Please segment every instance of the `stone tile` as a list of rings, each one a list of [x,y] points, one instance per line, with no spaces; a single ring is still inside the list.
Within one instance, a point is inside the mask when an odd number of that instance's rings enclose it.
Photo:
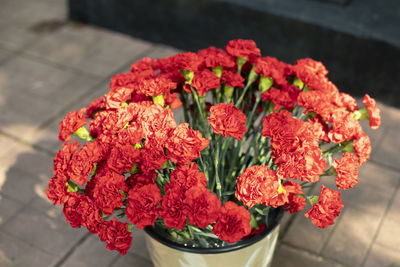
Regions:
[[[400,151],[400,140],[398,137],[398,129],[394,128],[389,128],[385,133],[382,141],[379,146],[376,150],[375,154],[371,156],[374,162],[381,163],[387,166],[393,167],[398,170],[400,170],[399,162],[398,157],[398,151]]]
[[[33,209],[28,206],[16,216],[2,226],[3,231],[13,236],[45,251],[53,255],[62,256],[78,242],[87,231],[84,229],[72,229],[69,224],[65,222],[64,217],[50,217],[43,213]]]
[[[328,228],[322,229],[312,224],[310,219],[305,218],[304,212],[299,212],[284,237],[283,242],[297,247],[306,249],[315,253],[319,253],[328,239],[331,233],[335,229],[336,225],[329,226]]]
[[[36,40],[42,36],[32,31],[31,28],[39,23],[47,21],[54,21],[64,20],[66,17],[66,1],[39,0],[35,1],[5,0],[2,3],[2,7],[0,11],[0,36],[2,37],[0,40],[0,44],[10,47],[18,49],[24,46],[32,43]]]
[[[144,41],[126,36],[122,34],[80,24],[72,24],[72,23],[52,34],[48,34],[41,40],[26,49],[27,53],[45,58],[50,61],[69,66],[90,73],[102,76],[116,72],[122,66],[130,61],[134,61],[137,57],[141,57],[144,52],[153,46],[152,44]]]
[[[145,237],[146,233],[142,230],[135,227],[134,228],[132,232],[133,240],[132,245],[128,253],[131,254],[135,255],[148,260],[151,261],[149,253],[147,249]]]
[[[272,267],[284,267],[301,266],[324,267],[337,266],[327,261],[325,261],[321,257],[317,257],[305,251],[300,250],[292,248],[283,244],[276,249],[271,266]]]
[[[383,267],[393,267],[400,266],[400,255],[399,251],[392,250],[375,243],[372,247],[372,248],[363,266],[364,267],[374,267],[378,266]]]
[[[0,135],[0,148],[1,146],[0,154],[0,158],[1,158],[9,153],[9,151],[10,151],[18,145],[18,143],[12,139],[3,135]]]
[[[130,254],[126,254],[125,256],[119,256],[116,261],[113,265],[110,266],[115,267],[123,267],[127,266],[134,267],[152,267],[154,266],[151,261],[149,261],[138,256]]]
[[[154,50],[147,54],[146,57],[151,57],[149,58],[155,59],[172,56],[178,53],[181,53],[182,51],[172,47],[168,46],[161,45],[157,45]]]
[[[23,267],[27,266],[32,267],[36,267],[51,266],[57,262],[57,258],[46,253],[24,242],[13,237],[0,232],[0,266],[5,267]]]
[[[2,186],[1,190],[2,194],[14,200],[27,204],[31,202],[36,196],[35,189],[40,182],[25,172],[14,168],[10,168],[6,173],[5,181]]]
[[[2,49],[0,49],[0,64],[2,64],[4,60],[6,60],[8,58],[12,55],[12,53]],[[1,37],[1,33],[0,35]]]
[[[87,106],[89,104],[94,100],[104,95],[109,90],[108,87],[109,82],[107,81],[95,86],[90,93],[86,96],[73,103],[65,112],[53,120],[50,124],[43,128],[38,130],[32,137],[30,140],[30,142],[48,150],[55,152],[61,148],[61,143],[58,139],[59,124],[63,119],[66,115],[69,112],[80,109]]]
[[[99,267],[107,267],[114,261],[116,256],[120,254],[116,251],[111,251],[105,248],[105,243],[101,242],[97,236],[98,235],[91,235],[78,247],[75,250],[61,266],[62,267],[90,267],[94,266]]]
[[[400,224],[400,186],[399,186],[390,206],[387,214],[385,218],[385,219],[390,220],[396,221]]]
[[[379,230],[378,235],[375,242],[380,245],[394,250],[397,250],[400,255],[400,223],[397,221],[392,220],[385,218],[382,225]]]
[[[33,60],[18,56],[11,60],[0,66],[0,128],[2,131],[21,138],[28,137],[36,127],[61,111],[67,105],[77,100],[81,95],[95,84],[95,80],[88,77],[56,68]]]
[[[359,209],[348,206],[344,208],[341,215],[342,217],[340,221],[336,226],[333,234],[324,248],[322,252],[322,255],[328,258],[335,260],[348,266],[356,266],[360,265],[365,256],[377,230],[381,219],[374,214],[368,213]]]
[[[2,225],[3,224],[20,210],[22,206],[22,204],[4,197],[5,196],[0,195],[0,225]]]
[[[370,161],[359,168],[359,185],[361,186],[368,185],[376,188],[376,191],[384,192],[390,195],[394,192],[392,191],[395,190],[400,178],[400,172],[393,171],[374,162]]]

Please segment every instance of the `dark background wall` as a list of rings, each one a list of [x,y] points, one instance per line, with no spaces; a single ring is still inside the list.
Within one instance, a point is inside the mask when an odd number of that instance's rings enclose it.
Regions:
[[[154,42],[170,45],[180,49],[193,51],[210,46],[223,47],[229,40],[238,38],[253,39],[261,49],[264,56],[272,56],[289,63],[294,63],[297,59],[307,57],[322,61],[330,72],[329,77],[342,91],[358,96],[368,93],[379,100],[400,108],[400,47],[396,47],[396,39],[393,32],[384,33],[391,38],[376,38],[382,35],[378,32],[368,33],[368,16],[355,17],[349,10],[352,1],[332,0],[327,9],[307,10],[311,7],[320,5],[317,0],[302,0],[295,3],[306,3],[301,10],[292,9],[293,17],[286,7],[267,0],[263,3],[259,1],[242,2],[233,0],[222,1],[202,0],[193,1],[187,0],[152,0],[142,1],[120,0],[116,1],[98,0],[69,0],[70,18],[76,21],[93,24],[129,34],[133,36]],[[335,17],[330,13],[336,10],[347,12],[348,22],[344,21],[341,13]],[[387,21],[391,30],[397,21],[395,17]],[[331,24],[326,23],[323,12],[330,16]],[[385,21],[380,21],[382,30],[387,29],[384,25]],[[354,21],[358,21],[362,27],[355,27]],[[267,10],[265,3],[272,7]],[[316,21],[319,15],[321,23]],[[356,10],[352,13],[361,15]]]

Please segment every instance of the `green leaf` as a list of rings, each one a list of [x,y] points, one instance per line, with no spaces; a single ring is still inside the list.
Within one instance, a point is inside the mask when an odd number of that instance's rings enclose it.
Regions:
[[[129,223],[128,223],[127,227],[127,231],[130,232],[132,232],[133,226],[133,224]]]

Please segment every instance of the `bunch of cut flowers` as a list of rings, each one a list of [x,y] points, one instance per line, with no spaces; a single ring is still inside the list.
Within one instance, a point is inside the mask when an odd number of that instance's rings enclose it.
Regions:
[[[293,66],[271,57],[262,57],[254,41],[238,39],[229,42],[224,49],[212,47],[194,53],[187,52],[160,59],[144,58],[131,66],[130,72],[118,74],[111,79],[110,91],[84,108],[68,113],[60,124],[59,138],[63,143],[54,160],[54,177],[50,179],[47,195],[54,205],[62,205],[66,220],[74,228],[85,227],[107,244],[107,248],[125,254],[132,243],[132,226],[142,229],[152,225],[161,233],[175,242],[196,247],[224,246],[260,232],[266,227],[268,213],[277,208],[293,213],[306,209],[305,215],[315,225],[322,228],[332,225],[343,207],[339,189],[347,190],[358,183],[358,168],[368,160],[371,150],[370,140],[360,125],[359,120],[369,120],[370,128],[377,129],[380,125],[380,112],[374,99],[365,94],[361,108],[350,95],[340,92],[327,77],[328,72],[322,63],[308,58],[298,60]],[[319,195],[308,195],[303,189],[312,185],[321,179],[336,179],[336,188],[321,187]],[[177,124],[179,113],[184,121]]]

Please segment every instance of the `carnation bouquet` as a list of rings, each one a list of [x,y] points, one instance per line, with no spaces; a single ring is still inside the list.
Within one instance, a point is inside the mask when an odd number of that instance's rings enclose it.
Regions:
[[[131,66],[130,72],[118,74],[111,79],[110,91],[84,108],[69,113],[60,124],[59,138],[63,143],[54,160],[54,177],[50,179],[47,195],[54,205],[62,205],[66,220],[73,227],[85,227],[107,244],[107,248],[125,254],[132,242],[131,227],[144,228],[152,225],[158,232],[174,242],[194,247],[225,246],[257,233],[268,226],[268,213],[280,207],[291,214],[307,208],[305,215],[315,225],[322,228],[332,225],[343,207],[338,189],[346,190],[358,183],[358,168],[368,160],[371,151],[370,140],[360,125],[359,120],[368,119],[372,130],[380,126],[380,112],[374,99],[367,95],[362,100],[363,106],[359,107],[354,98],[338,89],[326,76],[328,72],[322,63],[308,58],[299,60],[293,66],[271,57],[261,57],[260,51],[252,40],[231,40],[224,49],[212,47],[194,53],[187,52],[160,59],[144,58]],[[316,183],[323,175],[336,180],[336,188],[321,187],[319,195],[308,195],[303,189]],[[180,117],[184,120],[177,123],[176,117]]]

